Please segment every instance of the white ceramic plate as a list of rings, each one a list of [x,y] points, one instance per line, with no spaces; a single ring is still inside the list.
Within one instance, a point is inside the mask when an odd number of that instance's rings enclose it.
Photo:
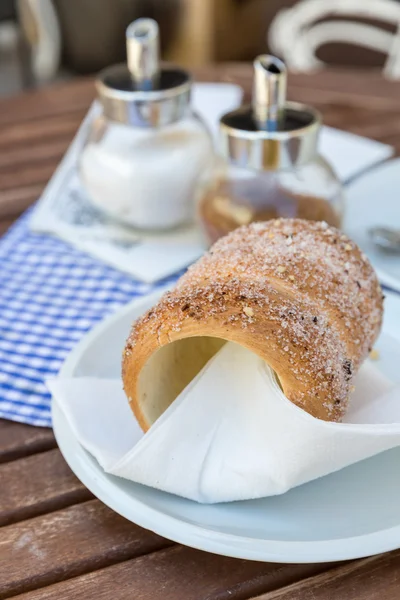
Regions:
[[[95,459],[80,446],[57,404],[53,402],[54,432],[63,455],[78,478],[105,504],[131,521],[175,541],[210,552],[247,559],[278,562],[323,562],[356,558],[394,549],[400,547],[400,448],[392,450],[290,491],[284,495],[257,500],[214,505],[202,505],[104,473]],[[157,300],[158,294],[135,301],[101,324],[86,336],[70,356],[62,370],[62,376],[94,376],[111,377],[119,375],[121,352],[132,321]],[[400,379],[397,357],[392,350],[394,340],[383,334],[379,344],[382,370],[396,380]],[[393,333],[396,326],[399,337],[400,296],[388,294],[384,329]]]
[[[368,236],[368,228],[379,225],[400,228],[400,159],[394,159],[372,169],[365,174],[356,179],[346,187],[346,209],[343,229],[364,251],[368,256],[376,269],[382,283],[400,292],[400,254],[392,254],[382,251],[371,242]]]

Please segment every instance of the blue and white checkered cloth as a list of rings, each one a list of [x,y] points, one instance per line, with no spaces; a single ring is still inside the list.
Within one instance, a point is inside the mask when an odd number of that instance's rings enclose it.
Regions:
[[[106,315],[133,298],[146,294],[166,284],[167,280],[151,285],[136,281],[124,274],[88,256],[59,240],[50,236],[34,234],[29,231],[28,223],[31,210],[18,220],[0,242],[0,417],[38,426],[51,426],[50,395],[43,381],[57,374],[66,356],[86,332]],[[177,275],[167,281],[176,279]]]

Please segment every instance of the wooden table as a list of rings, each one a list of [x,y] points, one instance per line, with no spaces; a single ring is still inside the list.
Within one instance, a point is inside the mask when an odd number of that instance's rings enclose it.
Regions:
[[[371,600],[379,597],[383,600],[394,600],[400,598],[400,551],[339,565],[283,565],[258,563],[215,556],[174,544],[123,519],[94,498],[70,471],[58,450],[51,430],[32,427],[0,420],[0,526],[0,599],[15,596],[29,600],[90,599],[191,600],[243,600],[256,597],[261,600]],[[53,172],[93,98],[93,86],[90,80],[76,80],[65,84],[0,101],[0,231],[4,231],[38,196]],[[379,75],[332,71],[310,76],[298,75],[291,77],[289,94],[292,99],[314,104],[321,110],[327,124],[343,128],[393,144],[400,154],[400,83],[384,81]],[[232,81],[242,84],[248,93],[251,82],[251,70],[246,64],[208,68],[197,72],[198,79]]]

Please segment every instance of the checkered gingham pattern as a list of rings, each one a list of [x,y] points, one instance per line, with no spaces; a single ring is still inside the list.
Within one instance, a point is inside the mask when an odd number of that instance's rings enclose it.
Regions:
[[[84,254],[56,238],[30,233],[28,226],[30,211],[18,220],[0,242],[0,417],[39,426],[51,426],[50,396],[43,380],[57,374],[66,356],[86,332],[106,315],[133,298],[147,293],[167,284],[167,280],[151,285],[136,281],[124,274]]]

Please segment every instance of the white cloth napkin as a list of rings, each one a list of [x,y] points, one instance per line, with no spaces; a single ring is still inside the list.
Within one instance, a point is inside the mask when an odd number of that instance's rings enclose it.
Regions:
[[[106,472],[204,503],[240,500],[282,494],[291,488],[322,476],[400,444],[400,387],[395,387],[368,361],[357,376],[356,389],[345,423],[340,424],[320,421],[292,404],[285,398],[270,368],[256,355],[234,343],[226,343],[144,436],[130,410],[119,380],[88,378],[55,379],[48,383],[54,399],[62,409],[80,443],[95,457]]]

